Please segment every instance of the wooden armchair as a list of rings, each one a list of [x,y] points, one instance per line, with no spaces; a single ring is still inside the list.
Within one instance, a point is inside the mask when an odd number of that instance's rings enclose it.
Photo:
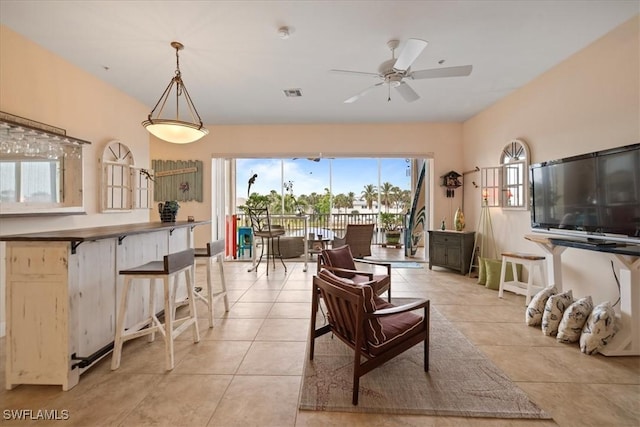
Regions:
[[[360,283],[369,282],[373,282],[374,293],[379,296],[387,292],[388,301],[391,302],[391,264],[389,263],[358,259],[354,258],[351,251],[350,244],[336,248],[323,250],[318,254],[317,261],[317,273],[320,273],[323,269],[328,271],[339,278],[343,279],[348,282]],[[363,265],[374,267],[382,267],[377,270],[384,269],[384,273],[377,271],[365,271],[361,269]]]
[[[333,241],[333,247],[338,247],[346,245],[349,245],[355,258],[361,258],[371,255],[371,246],[375,224],[347,224],[345,234],[343,238],[336,237]]]
[[[359,381],[360,377],[419,343],[424,341],[424,372],[429,371],[429,326],[430,300],[420,300],[400,306],[395,306],[376,296],[369,284],[348,284],[342,281],[329,281],[321,275],[313,277],[313,292],[310,343],[310,360],[313,360],[315,338],[330,332],[354,350],[353,388],[352,403],[358,405]],[[328,324],[316,330],[316,315],[321,296],[327,309]],[[423,316],[411,312],[417,309],[423,309]]]

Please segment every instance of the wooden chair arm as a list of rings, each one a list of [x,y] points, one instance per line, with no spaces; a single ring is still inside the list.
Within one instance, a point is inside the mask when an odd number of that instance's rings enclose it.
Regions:
[[[377,261],[368,260],[362,259],[354,259],[354,262],[359,263],[361,263],[369,265],[379,266],[383,267],[387,269],[387,275],[391,276],[391,264],[387,262]]]
[[[428,306],[430,302],[429,300],[418,300],[413,302],[393,307],[377,310],[372,313],[365,313],[365,317],[372,318],[386,316],[401,313],[412,311],[417,309],[424,308]]]
[[[371,272],[355,270],[346,269],[342,268],[328,266],[326,265],[322,265],[321,268],[330,271],[334,273],[338,272],[354,274],[367,276],[369,280],[373,280],[373,278],[374,274]]]

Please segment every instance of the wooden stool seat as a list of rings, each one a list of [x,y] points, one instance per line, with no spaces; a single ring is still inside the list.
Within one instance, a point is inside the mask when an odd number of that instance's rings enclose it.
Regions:
[[[111,368],[112,370],[119,369],[123,343],[128,340],[148,335],[150,342],[154,341],[156,332],[160,332],[165,341],[165,364],[167,370],[172,370],[174,366],[174,339],[189,327],[192,327],[194,343],[200,341],[197,321],[197,316],[194,298],[188,298],[189,308],[189,315],[178,319],[175,318],[175,300],[179,274],[184,272],[187,291],[187,295],[193,295],[194,291],[192,276],[192,271],[194,263],[194,249],[190,249],[164,256],[163,261],[152,261],[143,265],[119,271],[124,278],[124,282],[118,315]],[[149,279],[149,317],[135,325],[126,327],[125,322],[129,297],[128,296],[131,285],[135,279]],[[155,286],[158,279],[163,279],[164,287],[164,323],[159,321],[155,308]],[[173,279],[173,288],[168,282]]]
[[[499,291],[498,295],[501,299],[505,290],[521,295],[525,295],[525,304],[528,305],[533,295],[547,286],[547,282],[546,257],[533,254],[514,252],[504,252],[502,255],[502,261]],[[520,264],[528,269],[528,278],[527,282],[520,281],[517,273],[516,264]],[[533,280],[534,268],[539,269],[542,279],[542,286],[534,285]],[[513,275],[513,280],[509,281],[505,280],[507,263],[511,263]]]
[[[224,297],[225,311],[229,312],[229,303],[227,293],[224,271],[224,266],[225,240],[219,240],[208,242],[206,248],[195,248],[195,258],[207,258],[207,268],[206,272],[207,282],[207,293],[203,294],[202,288],[198,287],[194,288],[193,296],[206,304],[208,308],[209,327],[213,329],[214,323],[214,301],[221,297]],[[214,257],[217,259],[219,266],[219,271],[221,282],[221,291],[214,292],[213,288],[212,275],[211,270]]]
[[[515,258],[527,260],[544,260],[547,259],[543,256],[541,256],[533,254],[514,252],[504,252],[503,251],[502,256],[507,256],[511,258]]]

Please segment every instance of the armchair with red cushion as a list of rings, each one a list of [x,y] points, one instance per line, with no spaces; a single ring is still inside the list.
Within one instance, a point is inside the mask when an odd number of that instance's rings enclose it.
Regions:
[[[359,283],[370,282],[375,294],[379,296],[387,292],[388,301],[391,302],[391,264],[389,263],[358,259],[354,259],[349,245],[345,245],[337,248],[322,250],[317,259],[317,273],[319,274],[322,270],[326,270],[338,278],[350,283]],[[367,270],[362,269],[364,265],[368,266]]]
[[[396,307],[375,295],[371,282],[365,283],[348,283],[343,279],[333,280],[326,269],[313,278],[313,290],[310,344],[310,361],[314,356],[315,339],[327,333],[331,332],[351,348],[354,352],[354,363],[352,405],[358,404],[359,381],[360,377],[419,343],[424,341],[423,368],[426,373],[429,369],[429,332],[430,300],[420,300]],[[321,299],[326,307],[328,324],[316,329],[316,315]],[[422,316],[412,312],[418,309],[422,310]]]

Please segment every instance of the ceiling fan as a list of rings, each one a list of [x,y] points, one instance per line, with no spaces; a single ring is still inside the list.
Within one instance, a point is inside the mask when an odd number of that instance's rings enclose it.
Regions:
[[[391,87],[395,88],[405,101],[410,102],[415,101],[421,97],[403,80],[408,79],[416,80],[421,79],[451,77],[462,77],[470,75],[473,67],[469,65],[440,68],[412,71],[410,67],[427,45],[427,41],[412,38],[407,40],[406,44],[397,59],[395,57],[395,50],[399,45],[399,40],[390,40],[387,44],[392,53],[392,58],[384,62],[379,66],[378,73],[374,73],[334,69],[330,70],[332,72],[353,75],[357,75],[374,77],[382,81],[371,86],[354,96],[344,101],[344,103],[352,103],[364,96],[377,87],[387,84],[389,89],[389,94],[388,101],[391,101],[390,92]]]

